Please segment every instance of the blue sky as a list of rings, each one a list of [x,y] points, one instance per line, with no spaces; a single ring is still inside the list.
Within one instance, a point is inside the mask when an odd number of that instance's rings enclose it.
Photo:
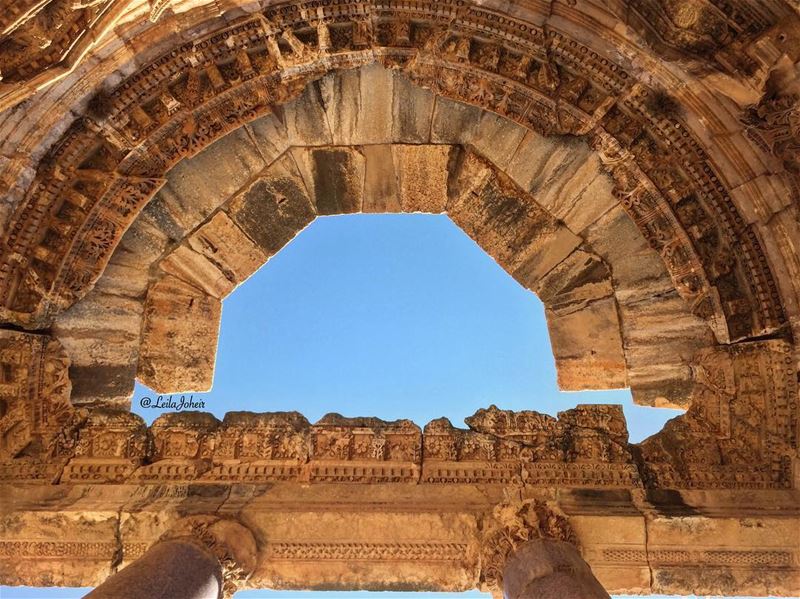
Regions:
[[[319,218],[224,302],[214,388],[209,394],[195,394],[219,419],[229,410],[273,411],[300,410],[312,423],[329,411],[351,416],[377,416],[385,419],[410,418],[420,425],[443,415],[459,426],[465,417],[493,403],[504,409],[531,409],[552,414],[580,403],[623,403],[632,440],[636,442],[657,431],[676,411],[632,406],[629,391],[559,393],[542,305],[532,293],[522,288],[446,217],[423,215],[354,215]],[[242,599],[368,599],[489,597],[481,594],[303,593],[256,591],[237,594]],[[0,588],[1,599],[67,599],[81,597],[87,590]],[[138,385],[132,408],[150,423],[161,411],[141,408],[138,401],[154,393]]]
[[[561,393],[556,388],[556,374],[541,301],[521,286],[445,216],[419,215],[354,215],[319,218],[225,300],[213,391],[193,396],[220,419],[229,410],[275,411],[300,410],[312,423],[329,411],[351,416],[376,416],[386,419],[409,418],[421,425],[444,415],[460,426],[464,418],[493,403],[505,409],[531,409],[552,414],[580,403],[624,403],[633,440],[639,440],[660,429],[664,421],[679,412],[633,406],[628,391]],[[139,385],[134,396],[134,410],[150,423],[161,411],[140,408],[139,399],[155,394]]]

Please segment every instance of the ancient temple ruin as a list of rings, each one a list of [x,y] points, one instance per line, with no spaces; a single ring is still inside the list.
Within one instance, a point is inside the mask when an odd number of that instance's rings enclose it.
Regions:
[[[798,407],[800,292],[800,6],[796,0],[213,0],[7,0],[0,16],[0,473],[0,584],[43,586],[98,586],[92,597],[146,597],[158,587],[165,597],[218,597],[242,588],[466,590],[480,588],[511,599],[605,597],[606,593],[800,596],[800,414]],[[619,406],[576,406],[557,417],[486,407],[460,427],[442,418],[426,425],[330,415],[313,424],[298,413],[245,413],[232,406],[223,420],[198,412],[166,414],[148,428],[129,408],[135,378],[161,393],[208,390],[212,381],[222,299],[318,216],[360,212],[445,213],[545,305],[560,385],[565,390],[630,388],[637,404],[687,409],[648,441],[631,445]]]

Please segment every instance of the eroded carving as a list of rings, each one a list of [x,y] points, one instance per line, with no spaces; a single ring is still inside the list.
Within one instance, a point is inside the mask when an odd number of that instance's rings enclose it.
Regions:
[[[663,430],[640,445],[645,462],[646,485],[658,488],[729,488],[734,489],[793,488],[792,464],[798,455],[798,416],[797,379],[789,344],[775,340],[722,347],[701,351],[693,364],[695,384],[692,406],[684,416],[669,421]]]
[[[498,505],[484,522],[482,543],[480,585],[481,590],[491,592],[503,589],[503,574],[508,556],[519,546],[532,539],[548,539],[566,542],[578,547],[578,540],[567,518],[543,501],[534,499],[517,502],[510,502]]]

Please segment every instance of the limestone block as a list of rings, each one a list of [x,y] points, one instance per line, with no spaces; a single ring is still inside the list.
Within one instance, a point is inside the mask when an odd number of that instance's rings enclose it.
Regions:
[[[471,142],[482,112],[478,107],[447,99],[437,95],[435,101],[430,138],[433,143],[467,144]]]
[[[198,225],[266,166],[264,159],[244,128],[240,128],[223,137],[192,158],[181,161],[169,174],[167,183],[157,197],[163,202],[165,211],[184,235]]]
[[[225,212],[218,212],[212,219],[202,226],[160,263],[161,270],[175,276],[217,298],[222,299],[267,261],[268,257],[231,219]]]
[[[576,249],[564,260],[535,283],[533,290],[546,306],[557,312],[567,312],[579,309],[594,300],[612,296],[614,292],[611,280],[611,274],[606,264],[595,255],[582,249]]]
[[[447,212],[454,221],[505,269],[524,286],[532,288],[537,280],[548,272],[571,253],[582,241],[553,218],[504,175],[495,173],[480,159],[473,154],[468,154],[460,160],[459,171],[450,190]]]
[[[429,143],[431,134],[431,124],[435,99],[433,93],[414,84],[404,75],[396,72],[394,76],[393,97],[392,140],[397,143]]]
[[[680,517],[676,518],[657,517],[648,521],[648,557],[653,569],[653,593],[666,594],[685,593],[720,596],[763,595],[799,596],[800,592],[800,578],[795,570],[789,569],[793,563],[793,557],[800,546],[800,529],[797,522],[768,518],[746,518],[717,521],[713,519]],[[698,543],[686,544],[687,536],[701,539]]]
[[[490,161],[501,170],[505,170],[509,162],[516,152],[519,145],[529,130],[517,124],[512,121],[490,112],[482,112],[477,127],[470,141],[476,152]]]
[[[394,160],[393,145],[373,145],[363,146],[361,150],[365,158],[365,174],[364,193],[362,211],[377,213],[394,213],[401,212],[400,195],[398,185],[398,180]]]
[[[146,301],[139,362],[137,375],[140,381],[159,393],[171,393],[189,391],[206,391],[211,388],[221,313],[221,301],[173,276],[166,275],[150,287]]]
[[[573,391],[593,389],[613,389],[627,386],[625,362],[615,299],[611,296],[589,303],[577,311],[567,312],[558,312],[549,309],[545,310],[550,338],[557,369],[557,377],[559,388],[564,391]]]
[[[5,585],[50,586],[56,581],[59,586],[96,586],[111,574],[115,548],[114,533],[118,523],[118,515],[111,511],[97,511],[41,510],[36,512],[3,514],[0,524],[0,536],[3,540],[4,559],[0,560],[0,577]]]
[[[246,125],[257,147],[267,164],[271,164],[275,160],[289,148],[289,135],[285,124],[278,115],[271,114],[260,118]]]
[[[364,183],[365,157],[359,152],[350,148],[330,147],[332,148],[294,148],[291,152],[316,207],[316,212],[320,215],[330,215],[361,212]]]
[[[334,145],[360,145],[388,143],[392,140],[393,108],[393,73],[379,65],[373,64],[354,70],[347,70],[334,73],[322,79],[320,85],[327,120],[331,130]]]
[[[400,203],[404,212],[440,213],[445,211],[448,194],[449,163],[455,147],[446,145],[395,145],[393,150],[395,169],[399,186]]]
[[[713,335],[706,323],[694,315],[687,309],[685,301],[671,288],[667,279],[661,286],[652,285],[635,294],[627,294],[620,306],[632,394],[636,404],[663,407],[688,407],[691,390],[691,372],[689,364],[698,349],[713,344]]]
[[[637,227],[621,206],[617,205],[603,215],[585,230],[582,236],[593,251],[607,263],[613,265],[612,274],[615,288],[620,295],[620,302],[624,304],[626,294],[659,280],[668,275],[662,258],[648,244]]]
[[[143,310],[143,299],[132,299],[95,289],[82,300],[56,318],[52,329],[53,333],[61,342],[71,359],[70,376],[73,385],[72,400],[74,404],[111,404],[128,405],[133,389]]]
[[[613,194],[613,180],[604,172],[597,154],[592,153],[569,165],[575,168],[561,170],[533,193],[535,199],[556,218],[562,221],[574,233],[581,235],[587,227],[619,203]]]
[[[259,246],[267,258],[277,252],[316,217],[316,211],[302,178],[293,159],[289,154],[285,154],[265,171],[262,177],[255,181],[251,187],[231,201],[226,210],[239,227]]]
[[[528,131],[510,162],[507,173],[522,189],[531,193],[537,202],[558,219],[563,221],[574,233],[580,234],[585,228],[618,203],[612,192],[612,180],[604,172],[598,157],[583,140],[570,137],[545,137]]]
[[[278,113],[285,124],[290,146],[308,146],[329,145],[333,143],[331,132],[328,125],[319,82],[312,82],[304,90],[302,94],[292,101],[280,108]]]

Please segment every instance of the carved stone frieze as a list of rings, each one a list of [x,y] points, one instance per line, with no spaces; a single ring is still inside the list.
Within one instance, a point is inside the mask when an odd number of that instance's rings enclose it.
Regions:
[[[58,341],[46,335],[36,335],[4,330],[0,334],[0,371],[2,378],[0,390],[0,470],[4,473],[0,478],[41,479],[48,482],[56,476],[63,447],[76,415],[70,403],[69,359]]]
[[[358,67],[376,61],[405,70],[413,81],[437,94],[489,110],[543,134],[587,135],[603,155],[618,183],[623,204],[653,247],[659,251],[680,293],[703,319],[707,319],[721,342],[773,333],[787,326],[782,306],[758,237],[744,224],[702,144],[681,121],[680,114],[665,109],[661,91],[644,87],[622,68],[561,33],[542,29],[481,7],[448,3],[413,10],[399,5],[323,4],[275,6],[169,52],[101,95],[43,159],[26,198],[14,216],[0,274],[4,318],[33,328],[47,324],[53,315],[83,296],[98,277],[121,233],[160,185],[166,171],[180,159],[193,155],[224,134],[296,97],[308,83],[335,69]]]
[[[668,421],[663,430],[640,445],[644,462],[646,485],[658,488],[728,488],[732,489],[791,488],[795,485],[793,472],[798,455],[798,399],[797,378],[790,345],[782,341],[774,340],[740,344],[701,351],[696,357],[693,366],[695,385],[692,406],[684,416]]]
[[[785,169],[800,178],[800,67],[785,56],[775,66],[766,82],[763,96],[758,104],[748,107],[743,118],[749,134],[761,147],[782,162]]]
[[[76,432],[74,447],[70,448],[72,457],[64,468],[61,477],[61,482],[119,482],[129,479],[137,468],[141,466],[152,452],[152,438],[146,426],[140,417],[130,412],[98,408],[89,411],[86,420]]]
[[[91,36],[92,30],[110,9],[113,3],[124,4],[124,0],[47,0],[38,2],[30,0],[12,0],[0,19],[0,80],[4,83],[23,83],[64,60],[71,49],[85,37]]]
[[[500,410],[493,406],[465,420],[471,430],[466,431],[454,428],[446,419],[434,420],[425,427],[424,438],[423,481],[428,482],[446,482],[520,484],[534,486],[604,486],[634,488],[640,485],[638,472],[628,446],[626,425],[620,406],[585,405],[559,414],[558,419],[535,412],[513,412]]]
[[[744,52],[745,48],[789,13],[777,4],[750,2],[746,0],[626,0],[619,9],[625,11],[626,20],[640,32],[657,50],[670,59],[693,58],[706,61],[719,68],[750,75],[758,64]]]

